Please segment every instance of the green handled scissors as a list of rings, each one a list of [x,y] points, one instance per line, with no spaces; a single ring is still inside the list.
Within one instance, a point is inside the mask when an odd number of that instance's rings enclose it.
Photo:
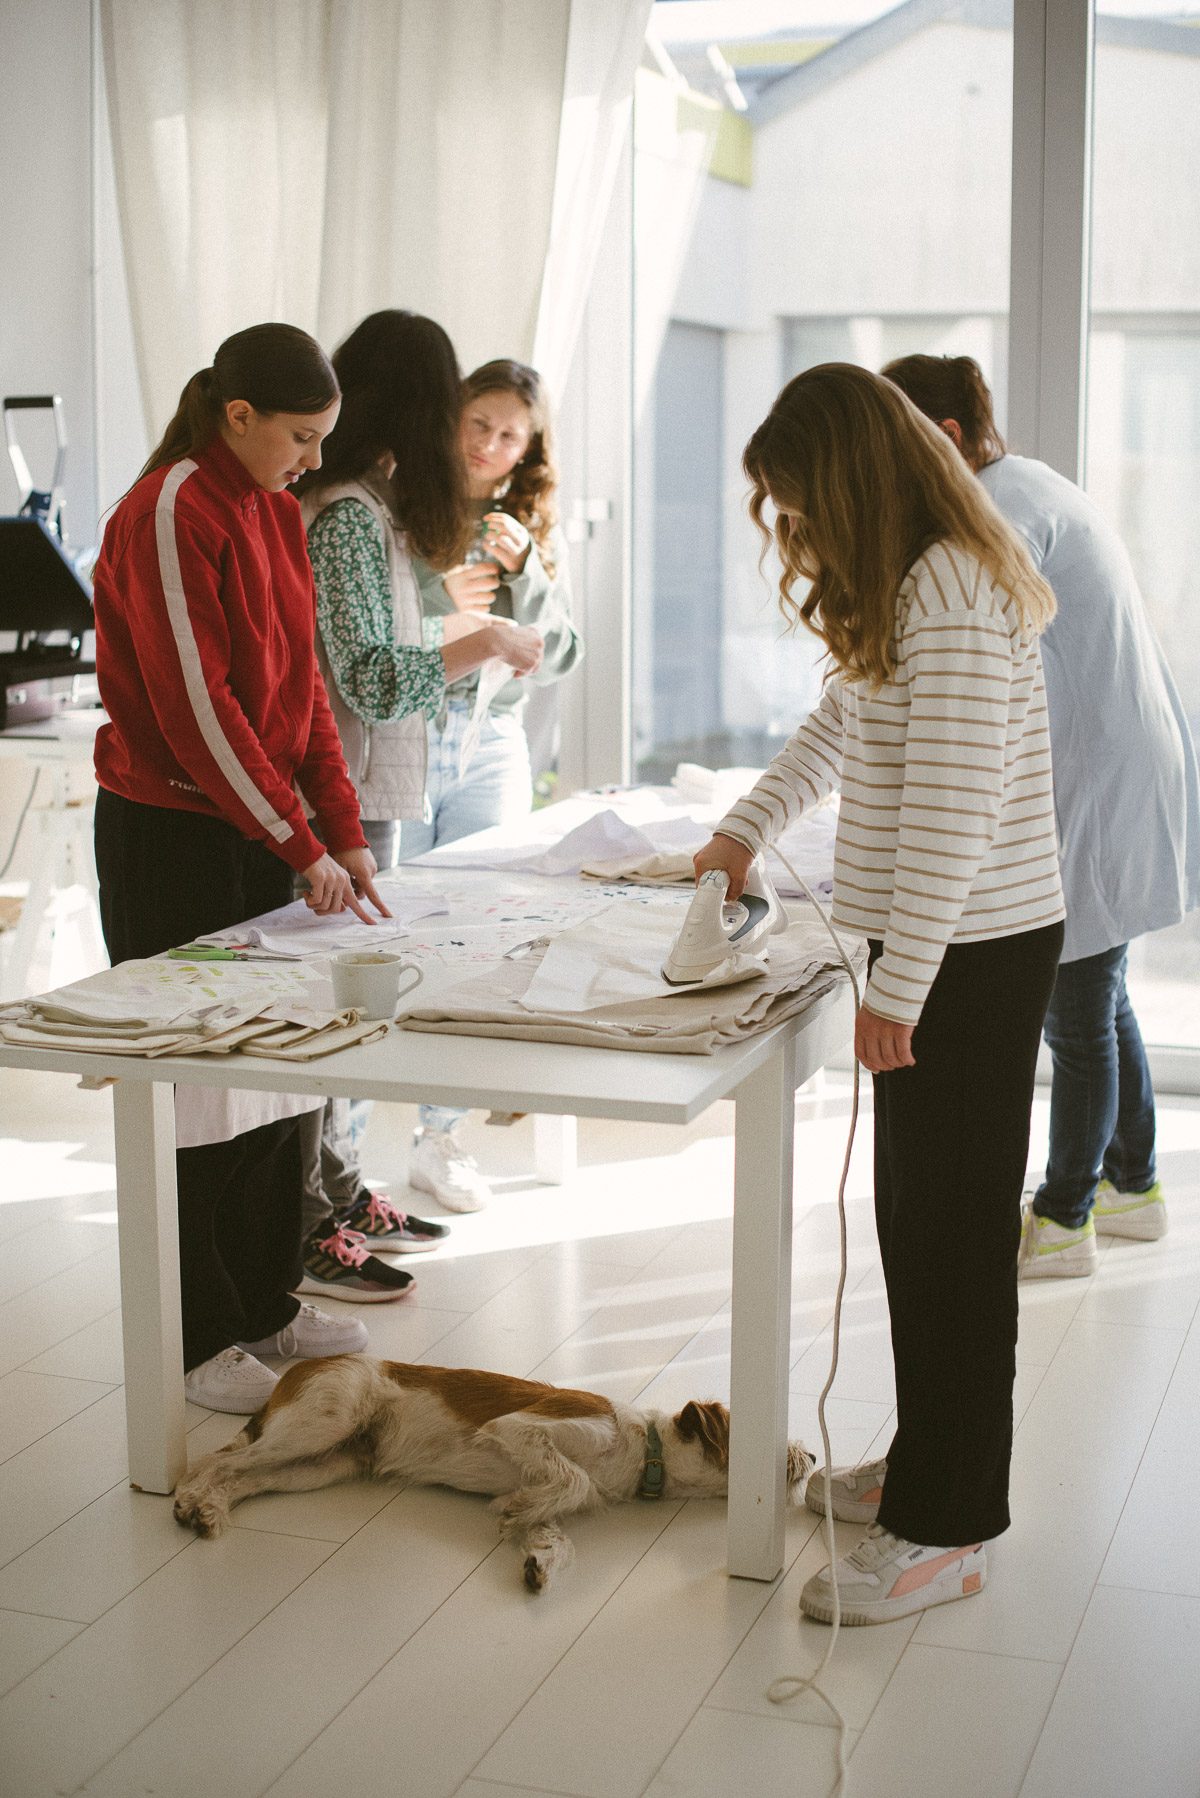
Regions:
[[[255,960],[277,960],[282,958],[268,952],[258,953],[243,948],[204,943],[191,943],[167,950],[167,958],[199,962],[243,962]]]

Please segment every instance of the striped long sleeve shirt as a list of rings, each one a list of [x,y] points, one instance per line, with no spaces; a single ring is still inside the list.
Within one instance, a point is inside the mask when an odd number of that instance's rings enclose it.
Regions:
[[[848,930],[883,941],[863,999],[875,1013],[904,1024],[916,1024],[948,944],[996,938],[1044,927],[1064,917],[1055,825],[1046,699],[1037,637],[1023,629],[1010,600],[969,553],[939,542],[914,563],[898,594],[893,677],[880,687],[834,675],[821,701],[756,784],[717,827],[757,853],[806,809],[840,785],[842,798],[835,851],[833,917]]]

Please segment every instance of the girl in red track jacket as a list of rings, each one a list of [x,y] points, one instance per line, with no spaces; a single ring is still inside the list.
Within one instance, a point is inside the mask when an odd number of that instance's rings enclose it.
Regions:
[[[297,872],[309,882],[308,903],[323,913],[352,909],[369,925],[375,871],[314,651],[315,597],[299,505],[286,488],[320,461],[320,443],[336,420],[341,399],[333,369],[315,341],[291,326],[268,324],[239,333],[222,344],[211,368],[191,377],[163,441],[109,523],[94,579],[98,682],[110,720],[97,737],[96,852],[104,933],[112,962],[149,956],[288,902]],[[296,1301],[301,1187],[296,1119],[314,1101],[284,1099],[266,1113],[234,1098],[181,1087],[176,1109],[185,1382],[189,1398],[216,1410],[255,1411],[276,1378],[248,1352],[335,1353],[366,1345],[361,1325],[340,1325]],[[309,801],[320,837],[307,822],[300,793]]]

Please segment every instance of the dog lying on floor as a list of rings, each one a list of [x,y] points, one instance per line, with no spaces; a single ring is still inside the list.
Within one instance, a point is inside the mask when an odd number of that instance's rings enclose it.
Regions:
[[[523,1556],[525,1585],[539,1593],[573,1552],[559,1521],[569,1514],[639,1497],[676,1499],[726,1495],[728,1476],[729,1412],[723,1404],[690,1402],[674,1416],[614,1403],[599,1395],[478,1370],[417,1365],[351,1355],[296,1362],[284,1372],[265,1405],[227,1446],[197,1463],[176,1491],[174,1516],[204,1537],[222,1533],[233,1505],[254,1493],[315,1489],[355,1475],[397,1478],[493,1496],[502,1534]],[[800,1443],[787,1445],[788,1493],[807,1478],[815,1462]]]

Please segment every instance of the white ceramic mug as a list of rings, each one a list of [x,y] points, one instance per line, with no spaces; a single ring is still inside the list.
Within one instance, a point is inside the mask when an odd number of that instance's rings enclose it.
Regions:
[[[406,971],[416,976],[404,990],[410,993],[421,981],[421,971],[400,956],[382,951],[348,950],[331,956],[331,971],[335,1006],[339,1009],[354,1008],[365,1018],[390,1020],[394,1017],[400,996],[400,975]]]

